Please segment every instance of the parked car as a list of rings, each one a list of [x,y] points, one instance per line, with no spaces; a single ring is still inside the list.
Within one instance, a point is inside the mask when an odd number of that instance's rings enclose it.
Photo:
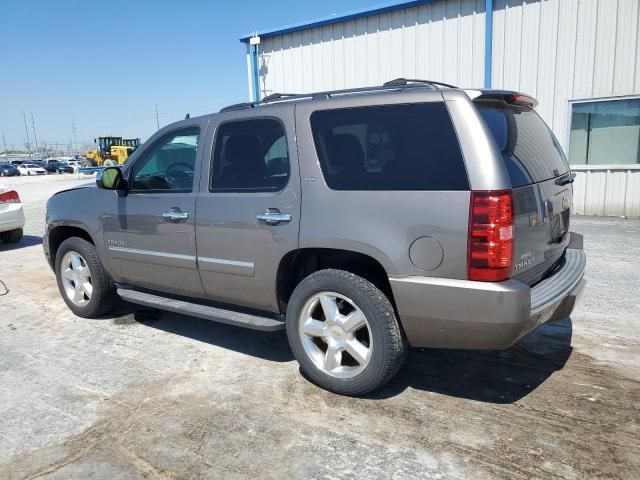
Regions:
[[[17,166],[17,168],[21,175],[44,175],[47,173],[45,169],[37,164],[31,163],[24,163]]]
[[[54,195],[48,202],[43,250],[56,275],[61,296],[75,315],[92,318],[110,311],[118,297],[142,305],[265,331],[285,329],[293,353],[307,377],[326,389],[343,394],[362,395],[377,389],[393,377],[405,360],[408,346],[473,349],[505,349],[542,323],[568,317],[584,284],[585,257],[580,236],[569,232],[573,175],[554,135],[534,110],[535,100],[517,92],[493,90],[464,90],[440,84],[399,79],[380,87],[295,96],[273,95],[261,102],[227,107],[219,113],[180,121],[161,129],[123,166],[106,168],[96,176],[96,188],[75,188]]]
[[[55,173],[59,174],[66,173],[73,173],[74,171],[73,167],[72,167],[65,162],[62,162],[58,160],[48,160],[43,162],[37,162],[49,173]]]
[[[13,165],[9,163],[2,163],[4,164],[0,164],[0,176],[18,176],[21,174],[20,173],[17,168]]]
[[[0,185],[0,240],[9,243],[17,243],[22,239],[25,220],[22,204],[18,194],[15,190],[11,190],[4,186]]]

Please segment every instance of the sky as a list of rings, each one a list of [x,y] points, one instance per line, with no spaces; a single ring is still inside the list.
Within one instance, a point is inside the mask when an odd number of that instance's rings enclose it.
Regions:
[[[246,33],[313,19],[378,4],[381,0],[263,1],[255,0],[235,1],[95,0],[0,0],[0,134],[5,136],[8,148],[23,149],[26,139],[23,111],[26,115],[33,144],[31,117],[33,113],[38,143],[69,142],[74,138],[73,123],[77,143],[92,142],[95,137],[110,135],[147,138],[156,130],[155,110],[157,105],[160,126],[182,119],[187,112],[193,116],[214,112],[226,105],[248,100],[246,48],[238,39]]]

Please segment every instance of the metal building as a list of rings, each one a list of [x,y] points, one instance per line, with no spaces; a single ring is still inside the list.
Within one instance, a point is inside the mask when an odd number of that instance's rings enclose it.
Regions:
[[[274,92],[296,93],[376,85],[397,77],[431,79],[466,87],[486,87],[518,90],[532,95],[539,100],[538,111],[556,134],[578,176],[574,185],[575,211],[580,214],[639,217],[640,211],[640,0],[416,0],[395,2],[275,29],[260,31],[240,38],[246,44],[250,98],[257,99]]]

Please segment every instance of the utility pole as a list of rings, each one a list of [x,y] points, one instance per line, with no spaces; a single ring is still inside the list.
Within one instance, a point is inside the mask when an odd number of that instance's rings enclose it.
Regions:
[[[5,156],[8,155],[7,150],[6,140],[5,137],[4,132],[2,136],[3,138],[4,150]]]
[[[157,126],[157,130],[159,130],[159,121],[158,108],[157,103],[155,107],[156,120]]]
[[[27,137],[27,148],[29,156],[29,159],[31,156],[30,139],[25,112],[23,110],[23,115],[25,130]]]
[[[36,132],[34,118],[32,111],[31,113],[31,121],[34,138],[34,140],[36,152],[39,150],[38,145]]]
[[[73,136],[74,144],[77,151],[77,146],[76,129],[74,119],[72,119],[72,124]]]

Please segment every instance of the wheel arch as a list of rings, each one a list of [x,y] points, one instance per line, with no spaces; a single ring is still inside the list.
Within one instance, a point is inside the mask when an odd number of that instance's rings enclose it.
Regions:
[[[60,245],[67,239],[73,237],[77,237],[82,238],[93,244],[95,246],[96,244],[88,230],[79,226],[71,225],[61,225],[51,228],[48,234],[48,248],[52,266],[55,265],[57,251]]]
[[[368,280],[381,290],[389,299],[395,310],[395,301],[388,277],[388,273],[380,261],[369,255],[356,251],[343,249],[306,247],[290,251],[280,261],[277,272],[276,281],[276,293],[281,314],[286,312],[287,304],[295,288],[304,278],[317,271],[330,268],[344,270],[362,277]]]

